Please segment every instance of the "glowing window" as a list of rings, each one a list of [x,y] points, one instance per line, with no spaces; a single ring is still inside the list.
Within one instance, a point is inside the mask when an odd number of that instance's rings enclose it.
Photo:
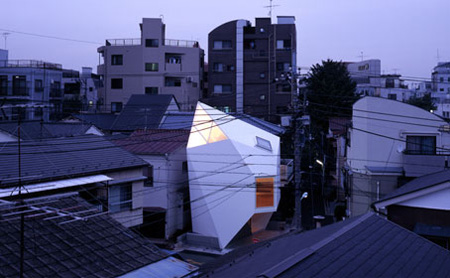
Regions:
[[[202,108],[198,108],[195,114],[188,144],[187,148],[191,148],[228,139],[221,129],[216,125],[214,121]]]
[[[274,179],[275,178],[272,177],[268,178],[256,178],[256,206],[257,208],[262,207],[272,207],[274,204]]]

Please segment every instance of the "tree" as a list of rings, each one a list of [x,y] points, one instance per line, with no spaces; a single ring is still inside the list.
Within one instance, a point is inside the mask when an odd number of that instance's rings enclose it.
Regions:
[[[431,96],[431,94],[426,94],[422,97],[412,97],[406,102],[409,104],[419,107],[428,111],[437,109],[433,102]]]
[[[351,117],[352,113],[352,106],[359,97],[355,95],[356,83],[350,77],[349,73],[345,64],[341,62],[335,61],[329,59],[319,64],[313,65],[307,79],[307,85],[308,93],[307,98],[309,103],[308,110],[311,117],[311,121],[313,126],[316,131],[326,133],[328,132],[328,120],[332,117]]]

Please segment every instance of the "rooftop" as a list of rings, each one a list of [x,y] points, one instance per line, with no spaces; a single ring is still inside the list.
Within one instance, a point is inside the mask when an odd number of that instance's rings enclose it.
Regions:
[[[34,68],[47,69],[62,70],[62,66],[61,64],[51,63],[43,61],[35,60],[0,60],[0,67],[19,68]]]

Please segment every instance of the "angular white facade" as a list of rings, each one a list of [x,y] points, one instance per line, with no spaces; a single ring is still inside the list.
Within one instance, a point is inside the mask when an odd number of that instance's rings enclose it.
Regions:
[[[280,172],[280,142],[279,137],[206,105],[198,102],[187,147],[192,224],[193,232],[205,237],[216,238],[220,248],[225,248],[246,223],[250,222],[252,233],[265,228],[272,214],[277,208],[280,197]]]

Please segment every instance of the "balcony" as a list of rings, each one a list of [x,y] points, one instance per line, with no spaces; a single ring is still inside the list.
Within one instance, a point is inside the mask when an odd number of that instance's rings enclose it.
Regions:
[[[291,159],[281,159],[280,164],[281,162],[280,169],[280,176],[281,186],[283,186],[287,184],[291,181],[293,177],[294,161]]]
[[[199,48],[199,44],[197,41],[179,40],[167,39],[164,41],[164,45],[168,46],[181,47]]]
[[[444,170],[446,165],[446,161],[450,157],[450,153],[446,154],[427,155],[415,154],[411,154],[405,153],[403,156],[403,166],[405,173],[406,177],[417,177],[436,172]]]

